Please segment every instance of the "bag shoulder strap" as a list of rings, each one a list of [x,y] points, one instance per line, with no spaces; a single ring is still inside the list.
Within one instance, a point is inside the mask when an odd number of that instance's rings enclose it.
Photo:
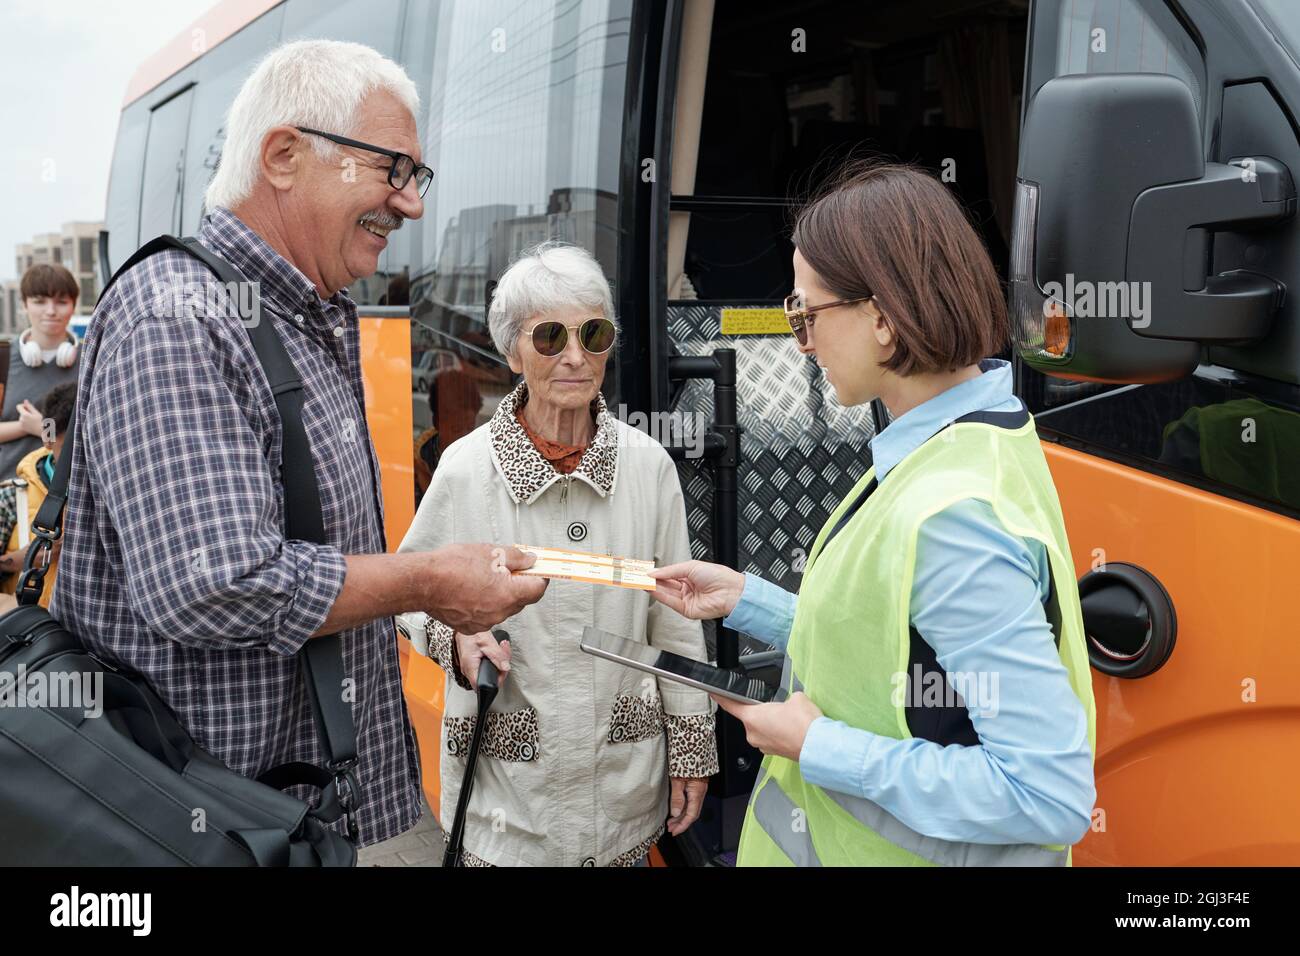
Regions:
[[[271,321],[262,321],[259,308],[250,316],[240,315],[273,394],[282,427],[281,479],[284,489],[286,538],[326,544],[318,483],[302,417],[304,386]],[[360,797],[359,783],[352,771],[358,762],[355,724],[350,705],[342,695],[344,673],[341,636],[336,634],[308,639],[299,656],[314,717],[351,837],[356,838],[356,826],[351,814]],[[34,539],[17,587],[19,604],[35,604],[39,600],[48,561],[36,562],[38,550],[48,551],[61,535],[76,427],[75,407],[51,484],[33,523]],[[174,249],[202,262],[228,287],[248,282],[230,263],[216,255],[196,238],[164,235],[153,239],[135,252],[113,275],[98,298],[100,303],[119,277],[149,256]]]

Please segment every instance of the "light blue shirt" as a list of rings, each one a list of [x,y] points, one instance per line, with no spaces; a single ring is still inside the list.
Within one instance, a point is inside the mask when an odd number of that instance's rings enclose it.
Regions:
[[[911,599],[911,623],[933,649],[945,673],[984,675],[989,699],[965,700],[979,746],[943,745],[924,739],[895,740],[822,716],[811,724],[798,761],[804,778],[815,785],[872,800],[921,834],[954,842],[1074,844],[1087,832],[1096,795],[1085,711],[1071,688],[1043,607],[1050,590],[1049,564],[1043,544],[1005,532],[986,502],[966,500],[935,514],[920,526]],[[878,481],[883,483],[895,465],[953,420],[975,411],[1014,412],[1024,407],[1012,392],[1011,367],[1005,360],[984,360],[981,375],[961,383],[901,415],[870,441]],[[725,624],[784,650],[794,618],[797,596],[747,573],[743,595]]]

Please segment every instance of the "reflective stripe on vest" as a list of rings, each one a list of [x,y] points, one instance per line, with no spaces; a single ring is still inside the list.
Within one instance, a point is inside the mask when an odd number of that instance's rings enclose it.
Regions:
[[[946,866],[1016,866],[1035,867],[1068,866],[1069,847],[1055,850],[1034,844],[983,844],[947,841],[924,835],[911,828],[873,801],[822,787],[822,792],[857,821],[897,846],[937,865]],[[765,765],[755,785],[750,804],[755,820],[784,854],[798,866],[823,866],[813,843],[806,812],[802,816],[799,829],[794,826],[798,806],[781,788],[778,780],[767,781],[770,774]],[[786,656],[780,686],[790,693],[804,689],[794,669],[791,659]]]
[[[1069,848],[1053,850],[1034,844],[981,844],[946,841],[923,835],[908,826],[873,801],[822,788],[823,793],[861,823],[891,843],[932,863],[942,866],[1006,866],[1035,867],[1068,866]],[[799,820],[801,827],[794,826],[799,809],[775,779],[767,781],[769,775],[765,770],[757,783],[751,805],[755,820],[782,852],[797,866],[823,866],[814,845],[806,812]]]
[[[1067,866],[1069,848],[1054,851],[1034,844],[1013,844],[999,845],[951,842],[925,836],[907,826],[874,802],[822,788],[825,794],[870,829],[899,847],[933,863],[943,866],[1022,866],[1026,867]],[[822,866],[821,861],[816,852],[805,814],[802,829],[793,826],[798,808],[780,787],[778,781],[772,780],[758,792],[753,801],[753,811],[756,821],[784,854],[797,866]]]
[[[758,789],[752,803],[752,807],[756,820],[781,851],[798,867],[818,867],[822,865],[813,845],[807,826],[806,814],[802,814],[801,827],[796,828],[795,822],[800,811],[773,779],[765,786]]]

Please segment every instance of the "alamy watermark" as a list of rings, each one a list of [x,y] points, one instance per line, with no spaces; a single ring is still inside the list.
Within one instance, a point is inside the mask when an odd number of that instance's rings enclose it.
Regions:
[[[130,929],[133,936],[149,936],[151,931],[152,895],[147,892],[82,892],[78,885],[72,885],[67,893],[55,893],[50,899],[51,910],[49,920],[51,927],[62,928],[90,927],[94,928],[117,927]]]
[[[15,672],[0,670],[0,707],[45,707],[65,709],[80,709],[86,718],[97,718],[103,714],[103,672],[29,671],[25,664],[19,664]]]
[[[895,707],[912,707],[919,708],[964,706],[972,714],[985,717],[995,717],[999,710],[999,673],[986,671],[970,672],[955,671],[945,674],[938,671],[925,671],[920,664],[915,664],[911,672],[899,671],[891,675],[892,694],[891,701]]]
[[[1056,306],[1063,306],[1067,315],[1079,318],[1121,318],[1129,320],[1132,328],[1145,328],[1150,325],[1151,283],[1147,281],[1094,282],[1087,280],[1077,281],[1072,273],[1067,273],[1065,284],[1054,281],[1043,284],[1042,291],[1048,297],[1043,305],[1043,316],[1050,319],[1056,315]]]
[[[709,421],[703,413],[686,411],[659,411],[649,413],[629,410],[624,403],[612,409],[614,416],[633,430],[624,443],[629,445],[648,444],[652,441],[664,446],[684,448],[685,459],[697,459],[703,456],[705,440],[709,427]]]
[[[150,312],[156,318],[234,318],[249,328],[256,328],[260,322],[260,283],[250,280],[226,283],[210,280],[186,282],[154,282],[151,289]]]

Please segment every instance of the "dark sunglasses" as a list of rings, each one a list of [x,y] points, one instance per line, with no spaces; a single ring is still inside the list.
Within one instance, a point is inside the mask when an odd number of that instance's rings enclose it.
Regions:
[[[338,144],[377,153],[389,157],[391,161],[388,177],[389,184],[399,191],[405,188],[410,179],[415,176],[417,191],[420,197],[424,196],[434,175],[432,168],[415,163],[413,158],[407,154],[387,149],[337,135],[305,127],[295,127],[301,132],[322,137]]]
[[[576,328],[578,332],[578,339],[584,350],[592,354],[599,355],[608,352],[615,342],[615,326],[608,318],[589,318],[579,325],[567,327],[559,321],[544,321],[539,323],[532,329],[531,338],[533,346],[539,354],[548,357],[556,357],[564,351],[567,345],[569,328]]]
[[[814,322],[816,312],[840,306],[860,303],[870,300],[874,294],[848,299],[844,299],[810,307],[803,304],[803,297],[801,293],[796,293],[784,298],[784,312],[799,345],[807,345],[808,330]]]

